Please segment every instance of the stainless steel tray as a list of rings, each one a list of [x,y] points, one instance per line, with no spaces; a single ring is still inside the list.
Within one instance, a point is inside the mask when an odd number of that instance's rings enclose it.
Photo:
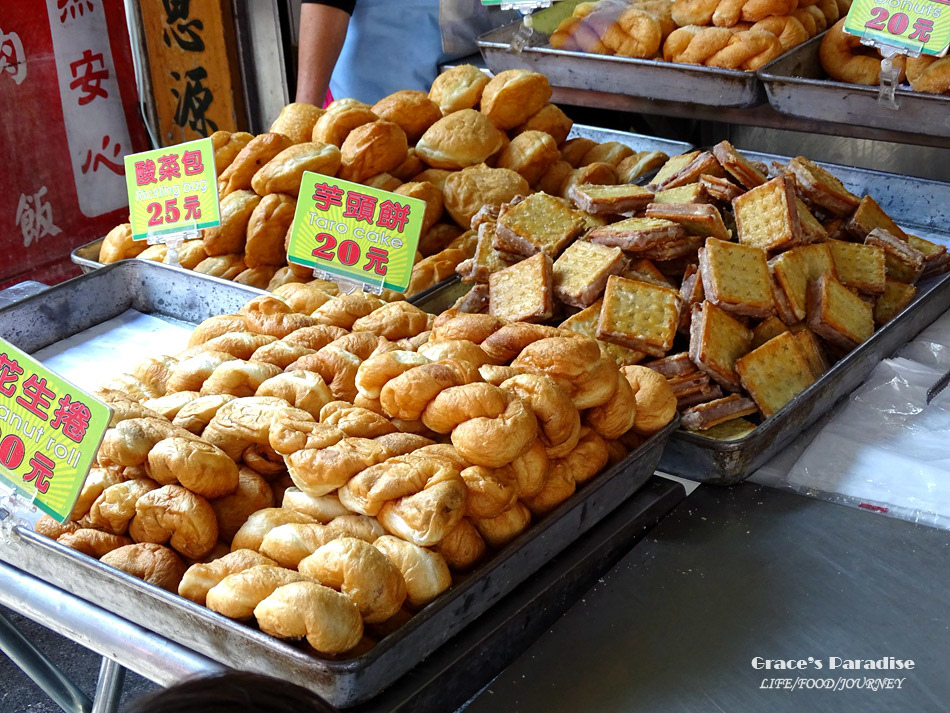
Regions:
[[[819,60],[820,35],[806,42],[760,69],[758,75],[764,85],[770,104],[778,111],[787,115],[824,121],[942,137],[950,137],[950,96],[914,92],[907,89],[898,89],[896,93],[899,109],[891,109],[877,102],[878,88],[834,81],[828,78]]]
[[[117,571],[47,539],[26,533],[17,547],[0,542],[0,558],[66,590],[227,665],[267,673],[307,686],[337,706],[350,706],[373,697],[420,662],[624,501],[651,477],[667,439],[678,424],[676,420],[623,460],[580,489],[572,498],[537,523],[367,653],[351,660],[326,660],[311,655],[302,647],[286,643]],[[0,336],[30,353],[113,317],[130,308],[194,323],[214,314],[232,312],[259,292],[223,280],[208,278],[147,261],[127,260],[97,270],[0,310]]]
[[[880,329],[867,341],[836,364],[823,376],[773,416],[767,419],[746,437],[735,441],[723,442],[684,430],[676,430],[665,450],[659,466],[662,471],[710,484],[729,485],[743,480],[768,461],[843,397],[859,386],[881,360],[888,357],[945,311],[950,303],[950,273],[919,283],[916,298],[900,315]],[[950,245],[950,184],[916,178],[822,163],[856,195],[871,195],[896,222],[913,234]],[[741,153],[751,159],[768,162],[773,160],[786,161],[786,157],[747,151]]]
[[[478,38],[478,46],[487,65],[494,72],[512,69],[528,69],[544,74],[553,86],[612,93],[635,97],[717,107],[748,107],[765,103],[765,92],[755,73],[670,63],[656,60],[636,59],[554,49],[548,46],[527,46],[519,54],[510,50],[511,42],[522,23],[514,23],[489,32]],[[537,43],[546,41],[545,36],[536,33]]]

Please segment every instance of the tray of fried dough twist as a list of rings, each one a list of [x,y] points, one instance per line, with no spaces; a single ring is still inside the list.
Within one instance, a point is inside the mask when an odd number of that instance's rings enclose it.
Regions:
[[[547,37],[536,32],[532,37],[532,43],[517,52],[512,50],[512,42],[523,24],[515,23],[492,31],[479,37],[478,44],[486,64],[495,73],[512,69],[525,69],[544,74],[552,86],[611,93],[654,100],[671,101],[705,106],[734,107],[750,107],[765,103],[765,93],[761,82],[753,72],[673,63],[660,60],[631,58],[557,49],[547,46]]]
[[[597,523],[642,486],[653,473],[667,439],[679,421],[675,419],[619,462],[605,469],[554,510],[537,520],[524,532],[471,571],[457,579],[449,589],[367,650],[358,648],[347,658],[333,659],[317,655],[307,644],[278,640],[250,625],[229,619],[206,608],[126,574],[56,542],[28,531],[21,532],[14,545],[0,540],[0,558],[59,587],[228,666],[265,673],[309,687],[336,706],[345,707],[370,699],[401,677]],[[127,260],[99,269],[0,310],[0,337],[31,353],[96,326],[131,309],[175,322],[195,324],[213,315],[233,313],[261,292],[223,280],[203,277],[149,261]]]
[[[778,111],[789,116],[930,136],[950,137],[950,123],[946,120],[950,107],[950,96],[912,91],[908,85],[902,83],[895,93],[897,110],[878,102],[879,87],[841,82],[830,79],[821,64],[819,53],[822,37],[815,37],[759,70],[758,75],[763,82],[769,103]]]

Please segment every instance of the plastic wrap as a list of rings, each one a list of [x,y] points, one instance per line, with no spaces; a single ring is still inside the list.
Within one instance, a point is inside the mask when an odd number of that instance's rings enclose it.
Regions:
[[[895,358],[882,361],[863,385],[765,467],[751,477],[756,482],[790,489],[820,498],[928,525],[950,529],[950,388],[942,392],[927,406],[926,392],[950,367],[950,312],[946,312],[900,351]]]

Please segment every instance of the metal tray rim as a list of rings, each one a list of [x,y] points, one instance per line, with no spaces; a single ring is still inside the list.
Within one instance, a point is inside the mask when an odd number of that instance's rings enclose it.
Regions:
[[[581,59],[593,58],[599,61],[611,62],[623,66],[646,66],[662,68],[680,69],[688,73],[695,73],[701,75],[719,76],[730,79],[755,79],[757,72],[709,67],[698,65],[680,64],[663,60],[634,58],[611,55],[602,55],[572,50],[557,49],[550,47],[526,46],[521,51],[557,57],[569,57]],[[492,35],[511,28],[521,23],[516,22],[490,31],[477,38],[478,47],[500,50],[507,50],[510,44],[489,39]]]
[[[672,421],[620,461],[585,484],[572,496],[498,551],[488,560],[464,575],[463,579],[413,615],[411,619],[391,634],[381,639],[373,648],[357,657],[333,659],[301,650],[283,640],[266,634],[242,621],[231,619],[211,609],[102,563],[97,559],[72,549],[28,529],[17,526],[18,534],[47,550],[121,580],[127,585],[139,589],[195,616],[209,619],[215,624],[230,627],[242,625],[243,633],[269,647],[276,646],[303,664],[315,664],[337,674],[357,671],[365,668],[399,643],[401,637],[424,625],[426,621],[450,604],[453,599],[464,596],[467,591],[477,587],[487,574],[517,555],[525,541],[538,537],[555,525],[563,514],[579,506],[636,462],[640,456],[659,441],[664,441],[679,427],[679,414]]]

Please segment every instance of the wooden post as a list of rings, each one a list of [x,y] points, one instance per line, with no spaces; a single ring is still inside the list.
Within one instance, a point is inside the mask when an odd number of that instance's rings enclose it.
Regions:
[[[161,141],[165,146],[207,136],[217,130],[238,131],[246,125],[230,0],[139,0]]]

